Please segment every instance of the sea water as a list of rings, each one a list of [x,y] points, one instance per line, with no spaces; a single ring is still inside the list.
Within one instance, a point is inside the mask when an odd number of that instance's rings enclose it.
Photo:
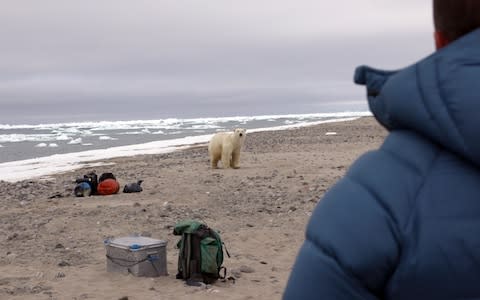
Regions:
[[[271,130],[279,130],[328,122],[351,120],[359,117],[372,115],[368,112],[355,112],[251,116],[182,119],[174,118],[151,120],[110,121],[48,124],[30,124],[18,125],[0,124],[0,180],[14,181],[41,176],[85,166],[90,162],[114,157],[161,153],[172,151],[198,143],[206,143],[214,133],[221,131],[229,131],[237,127],[246,128],[248,132]]]

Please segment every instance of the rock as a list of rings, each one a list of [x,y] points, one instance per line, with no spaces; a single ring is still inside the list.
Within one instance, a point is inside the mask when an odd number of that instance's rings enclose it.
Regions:
[[[8,240],[12,240],[18,237],[18,234],[17,233],[13,233],[13,234],[8,236],[7,239]]]
[[[62,267],[69,266],[70,266],[70,263],[69,263],[65,261],[62,261],[58,263],[58,266]]]
[[[118,299],[119,300],[128,300],[129,299],[128,296],[124,296]]]
[[[247,223],[246,226],[249,227],[254,227],[254,225]]]
[[[7,258],[11,261],[15,260],[17,256],[17,254],[13,253],[9,253],[8,255],[7,253]]]
[[[140,203],[136,202],[133,204],[133,207],[139,207],[142,205]]]
[[[65,273],[61,272],[58,272],[55,276],[55,278],[64,278],[66,276]]]
[[[232,269],[230,272],[235,278],[241,278],[241,271],[236,269]]]
[[[267,262],[263,261],[260,261],[261,264],[265,264],[266,266]]]
[[[199,287],[201,289],[206,289],[207,287],[207,285],[205,283],[198,281],[188,279],[188,280],[185,281],[186,285],[190,286]]]
[[[61,198],[65,197],[64,196],[62,193],[58,192],[48,197],[48,199]]]
[[[245,273],[253,273],[256,271],[253,268],[243,265],[239,268],[240,272]]]
[[[59,244],[56,244],[55,249],[64,249],[65,248],[61,243],[57,243]]]

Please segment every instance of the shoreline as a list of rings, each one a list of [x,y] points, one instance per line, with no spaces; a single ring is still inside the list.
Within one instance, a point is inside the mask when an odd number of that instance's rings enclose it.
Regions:
[[[134,144],[130,145],[61,154],[56,154],[48,156],[8,162],[0,163],[0,181],[5,181],[13,183],[24,180],[40,180],[53,174],[67,172],[83,168],[94,167],[99,167],[109,163],[98,162],[115,158],[122,157],[131,157],[139,155],[160,154],[183,150],[191,147],[195,145],[206,145],[213,134],[206,134],[204,135],[190,136],[182,138],[149,142],[141,144]],[[362,117],[345,117],[338,119],[278,126],[247,130],[247,134],[258,132],[289,130],[329,123],[344,122],[353,121]]]
[[[239,169],[210,169],[206,146],[197,146],[169,153],[107,159],[111,165],[95,167],[97,174],[112,171],[122,186],[143,178],[143,192],[135,194],[123,194],[77,198],[72,196],[73,181],[93,168],[85,168],[53,175],[49,181],[27,180],[14,183],[3,182],[0,186],[0,235],[3,245],[0,257],[0,272],[4,275],[1,280],[0,298],[13,299],[118,299],[125,296],[130,299],[223,299],[280,299],[298,250],[304,239],[304,227],[319,198],[341,177],[358,156],[379,147],[387,132],[371,116],[352,121],[323,124],[289,130],[248,133],[241,156]],[[174,247],[179,237],[172,234],[172,225],[186,217],[201,220],[219,232],[231,255],[223,261],[228,275],[235,277],[235,283],[219,281],[205,288],[187,286],[183,281],[175,279],[179,251]],[[106,271],[105,249],[103,243],[106,238],[127,236],[136,233],[167,241],[167,268],[169,275],[156,278],[143,278]],[[248,267],[252,272],[241,272]],[[337,135],[325,135],[335,131]]]

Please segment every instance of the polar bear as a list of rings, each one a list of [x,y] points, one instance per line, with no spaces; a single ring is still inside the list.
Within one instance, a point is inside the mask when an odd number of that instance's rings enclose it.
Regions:
[[[237,128],[232,132],[220,132],[215,134],[211,139],[208,148],[212,168],[216,170],[219,159],[222,161],[223,168],[228,168],[230,167],[235,169],[239,168],[240,151],[246,137],[246,130],[241,128]]]

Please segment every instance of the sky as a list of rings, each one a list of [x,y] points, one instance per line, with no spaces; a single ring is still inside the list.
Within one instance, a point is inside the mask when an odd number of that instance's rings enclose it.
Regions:
[[[48,122],[114,120],[174,117],[198,117],[321,112],[355,108],[364,105],[363,90],[351,82],[355,66],[366,64],[379,68],[396,69],[407,66],[433,52],[431,1],[419,0],[212,0],[91,0],[76,1],[56,0],[0,0],[0,124],[16,124]]]

